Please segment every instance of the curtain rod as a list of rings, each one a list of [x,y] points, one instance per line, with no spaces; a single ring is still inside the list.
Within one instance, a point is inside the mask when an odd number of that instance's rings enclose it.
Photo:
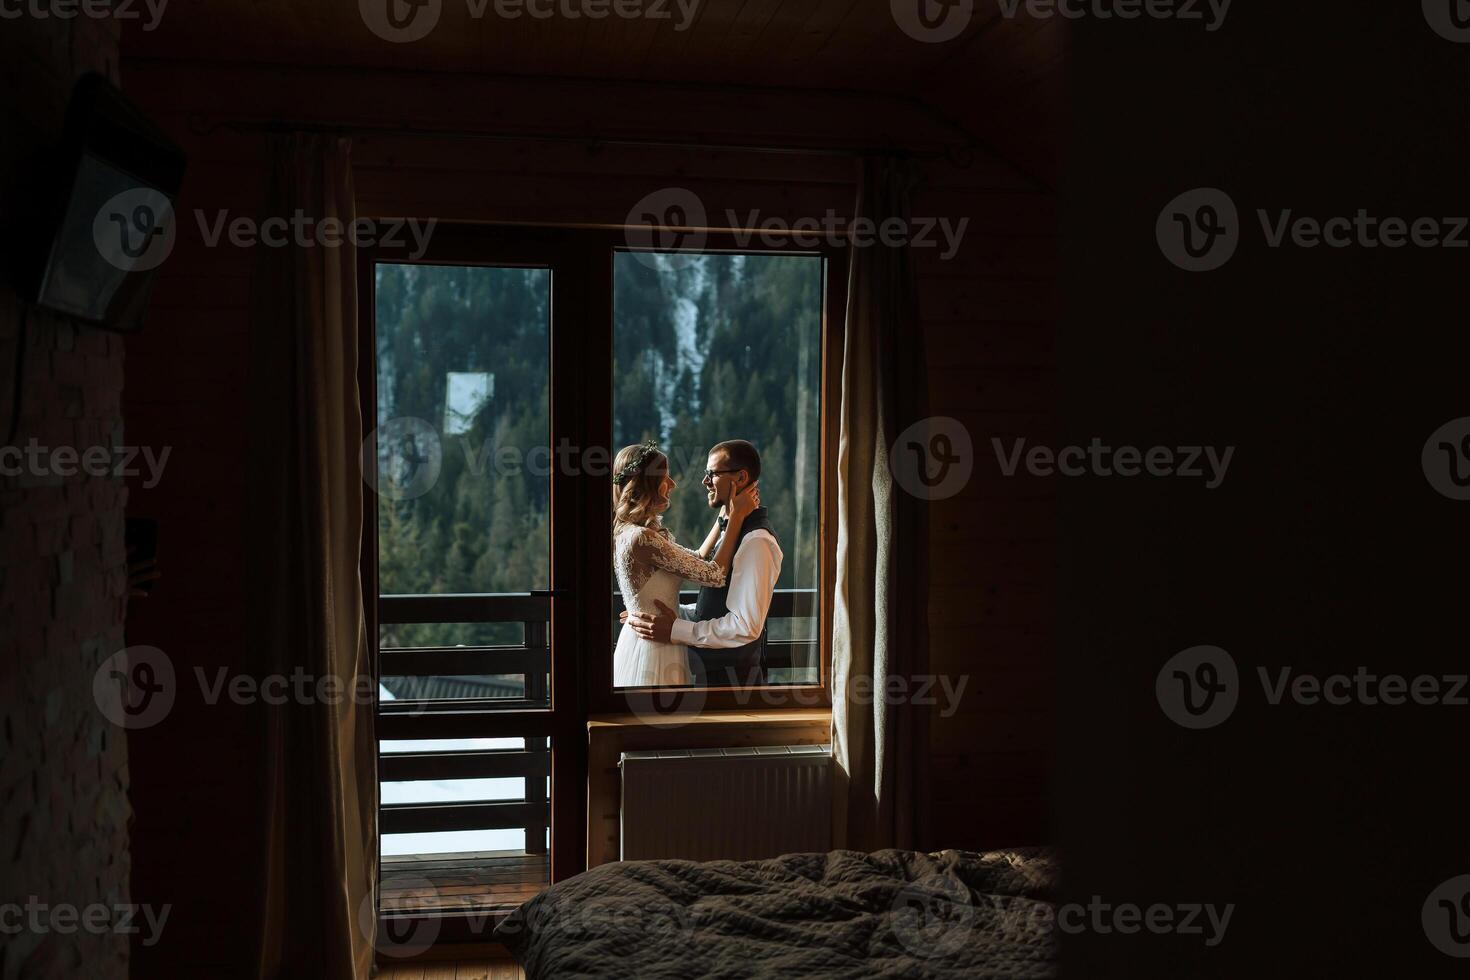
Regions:
[[[544,132],[497,132],[436,128],[375,126],[346,126],[277,120],[265,121],[241,119],[207,122],[200,114],[189,116],[189,129],[197,135],[209,136],[222,129],[240,133],[283,133],[299,132],[326,133],[357,137],[400,137],[470,139],[497,142],[537,142],[582,145],[593,151],[603,147],[636,147],[772,154],[777,155],[849,157],[890,156],[918,159],[945,159],[963,169],[973,164],[976,152],[988,149],[979,143],[946,143],[935,149],[912,149],[893,146],[875,147],[848,147],[799,144],[725,143],[697,139],[606,137]]]

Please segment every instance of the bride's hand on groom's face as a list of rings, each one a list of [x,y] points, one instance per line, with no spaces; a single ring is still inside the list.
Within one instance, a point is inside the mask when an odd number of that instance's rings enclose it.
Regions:
[[[730,501],[729,509],[731,517],[738,517],[743,519],[760,506],[760,489],[758,484],[746,491],[735,494]]]

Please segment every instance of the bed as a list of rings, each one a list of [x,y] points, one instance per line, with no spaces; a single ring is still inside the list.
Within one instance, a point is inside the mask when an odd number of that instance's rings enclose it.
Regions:
[[[1043,978],[1056,976],[1052,920],[1057,861],[1049,848],[983,852],[949,850],[928,854],[898,850],[796,854],[760,861],[635,861],[606,864],[557,884],[514,910],[494,934],[520,961],[529,980],[564,980],[585,977],[637,980],[767,977],[838,978]]]

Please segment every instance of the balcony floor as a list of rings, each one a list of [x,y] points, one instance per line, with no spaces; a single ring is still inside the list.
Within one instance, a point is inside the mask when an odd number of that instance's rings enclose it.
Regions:
[[[515,906],[527,900],[546,888],[549,882],[549,855],[518,852],[468,852],[450,854],[396,855],[383,858],[381,876],[381,906],[386,909],[471,909]]]

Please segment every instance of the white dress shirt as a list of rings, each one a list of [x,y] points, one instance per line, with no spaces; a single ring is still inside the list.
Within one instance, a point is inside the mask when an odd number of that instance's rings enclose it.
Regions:
[[[784,556],[776,539],[769,531],[758,529],[747,534],[741,542],[733,559],[727,602],[728,612],[719,618],[693,622],[696,605],[680,605],[678,618],[672,623],[670,639],[672,643],[702,648],[735,648],[755,641],[762,633]]]

